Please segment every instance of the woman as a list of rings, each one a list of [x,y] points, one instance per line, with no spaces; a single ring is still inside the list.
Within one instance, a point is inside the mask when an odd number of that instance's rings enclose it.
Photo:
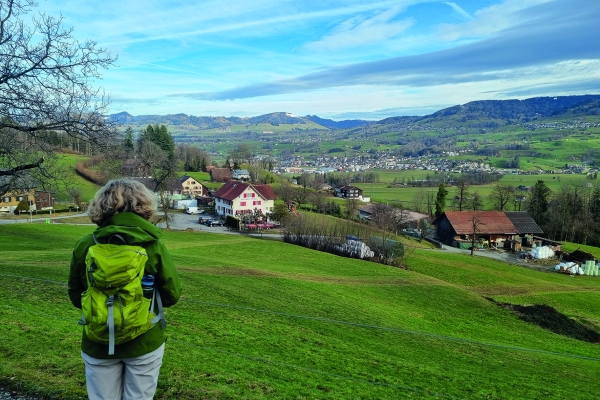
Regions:
[[[156,197],[142,184],[134,180],[118,179],[109,182],[97,192],[88,209],[89,218],[99,226],[92,234],[84,236],[76,245],[72,256],[68,286],[69,297],[75,307],[82,308],[82,294],[88,287],[86,276],[87,272],[86,257],[88,249],[96,243],[108,243],[111,237],[118,235],[129,245],[140,246],[145,249],[148,257],[144,273],[154,276],[155,288],[159,293],[164,307],[172,306],[179,300],[181,289],[180,280],[170,255],[160,240],[162,233],[160,229],[147,221],[156,212]],[[166,340],[165,332],[162,325],[158,322],[146,332],[129,341],[114,346],[114,355],[108,355],[108,345],[90,340],[84,332],[81,345],[82,355],[85,364],[88,395],[90,399],[152,399],[155,393]]]

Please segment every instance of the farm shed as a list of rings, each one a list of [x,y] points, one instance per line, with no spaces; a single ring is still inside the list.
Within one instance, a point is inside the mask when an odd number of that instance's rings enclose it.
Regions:
[[[433,222],[436,228],[436,237],[443,242],[458,247],[470,247],[473,234],[476,234],[476,240],[489,245],[504,247],[507,242],[515,238],[518,234],[517,230],[511,221],[504,212],[494,211],[480,211],[476,212],[445,212]],[[476,226],[474,229],[474,219]]]

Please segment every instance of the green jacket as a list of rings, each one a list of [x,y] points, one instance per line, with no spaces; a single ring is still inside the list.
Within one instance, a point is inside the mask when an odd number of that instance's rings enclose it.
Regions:
[[[106,243],[111,235],[118,234],[124,237],[128,244],[141,246],[145,248],[148,255],[148,260],[145,267],[145,274],[151,274],[155,276],[155,287],[159,290],[164,307],[170,307],[178,302],[181,292],[181,283],[176,269],[168,251],[159,239],[162,235],[162,231],[138,215],[128,212],[123,212],[115,215],[104,224],[96,229],[93,234],[99,242]],[[115,358],[127,358],[141,356],[157,349],[166,341],[166,335],[159,323],[148,331],[128,342],[115,346],[115,355],[108,356],[108,346],[103,344],[90,341],[83,332],[82,351],[89,356],[100,359]],[[95,244],[92,234],[85,236],[78,241],[72,255],[68,285],[68,293],[71,301],[74,306],[81,309],[81,295],[87,288],[85,259],[89,247]]]

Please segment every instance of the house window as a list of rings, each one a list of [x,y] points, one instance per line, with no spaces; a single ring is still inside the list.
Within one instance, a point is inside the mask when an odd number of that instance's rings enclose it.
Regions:
[[[246,206],[246,202],[244,201],[245,202],[240,202],[240,206]]]
[[[18,196],[16,197],[17,201],[21,201],[24,200],[24,196]]]
[[[260,201],[255,202],[258,204],[256,205],[261,205],[262,202]]]
[[[247,196],[247,193],[244,193],[244,198],[248,197]]]
[[[11,201],[11,197],[5,197],[1,200],[3,200],[3,202],[9,202]]]
[[[252,193],[252,197],[254,198],[255,197],[255,193]]]

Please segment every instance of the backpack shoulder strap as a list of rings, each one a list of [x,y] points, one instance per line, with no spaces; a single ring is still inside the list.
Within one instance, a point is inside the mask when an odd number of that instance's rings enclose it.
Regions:
[[[161,297],[159,291],[157,287],[155,287],[153,292],[153,296],[151,305],[150,310],[155,310],[155,303],[156,301],[157,312],[156,316],[151,320],[151,323],[154,324],[160,321],[161,326],[163,330],[166,329],[166,321],[164,313],[164,309],[162,303]]]
[[[110,236],[108,241],[107,244],[111,244],[111,242],[115,237],[119,239],[122,243],[126,245],[128,244],[124,237],[122,235],[116,234],[114,234]],[[92,234],[95,244],[99,244],[99,243],[96,237]]]

